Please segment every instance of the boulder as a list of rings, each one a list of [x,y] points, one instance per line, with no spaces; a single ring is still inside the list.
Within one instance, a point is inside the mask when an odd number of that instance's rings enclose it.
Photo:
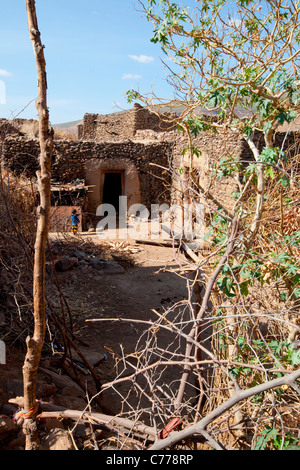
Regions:
[[[83,391],[79,385],[78,385],[71,379],[67,376],[55,373],[54,371],[48,370],[41,367],[40,368],[39,370],[50,377],[52,382],[59,388],[62,389],[66,387],[71,386],[76,387],[77,390],[80,395],[78,396],[85,396],[85,392]]]
[[[81,251],[75,251],[73,254],[73,256],[79,259],[79,260],[83,260],[87,258],[88,258],[89,254],[88,256],[85,252]]]
[[[57,390],[55,385],[53,383],[51,384],[46,383],[38,380],[37,385],[37,398],[39,399],[43,398],[44,399],[48,399],[56,394]],[[23,395],[23,382],[24,381],[15,379],[16,380],[12,380],[7,383],[7,389],[8,395],[11,399],[12,398]]]
[[[90,263],[93,267],[93,268],[101,271],[105,273],[106,274],[124,274],[125,270],[120,264],[115,261],[109,261],[98,258],[92,258],[91,260],[90,258]]]
[[[118,263],[114,261],[105,261],[102,266],[102,271],[107,274],[123,274],[125,273],[125,269]]]
[[[19,408],[15,405],[9,404],[4,404],[0,409],[0,415],[2,412],[2,414],[10,417],[13,418],[18,409]]]
[[[68,271],[72,269],[76,266],[78,265],[78,259],[74,257],[64,257],[55,263],[55,268],[57,272],[64,272]]]
[[[104,360],[106,360],[106,355],[100,352],[91,350],[86,348],[80,348],[80,351],[84,356],[89,365],[94,367]],[[72,356],[73,360],[82,362],[82,359],[80,355],[73,349],[71,349]]]
[[[62,451],[75,450],[70,434],[66,430],[60,429],[55,428],[50,431],[41,441],[40,451]]]

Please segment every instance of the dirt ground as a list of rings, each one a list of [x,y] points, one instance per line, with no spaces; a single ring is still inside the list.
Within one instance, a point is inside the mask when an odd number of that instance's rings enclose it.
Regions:
[[[138,340],[146,327],[142,324],[113,321],[114,319],[125,318],[148,321],[157,318],[152,309],[161,312],[173,303],[186,298],[187,294],[186,280],[169,271],[186,264],[185,258],[177,253],[176,249],[157,246],[131,244],[133,266],[126,266],[124,274],[108,274],[90,267],[80,266],[59,275],[61,288],[72,313],[75,335],[90,346],[83,351],[102,354],[104,358],[95,369],[102,383],[106,383],[114,379],[116,375],[114,358],[122,352],[127,353],[134,352]],[[7,366],[0,366],[0,408],[5,411],[9,411],[6,404],[9,398],[22,393],[20,384],[22,380],[22,368],[25,352],[12,347],[7,347]],[[113,414],[118,414],[122,408],[122,396],[126,395],[130,384],[122,384],[119,388],[107,390],[104,394],[104,401]],[[84,409],[86,405],[84,399],[84,393],[79,396],[71,392],[67,395],[59,389],[51,400],[54,404],[74,409]],[[45,357],[42,362],[38,377],[41,382],[52,383],[51,378],[44,373],[45,368],[49,367],[49,360]],[[60,304],[58,296],[54,291],[51,300],[55,306]],[[88,322],[85,320],[101,319],[112,319],[107,322]],[[92,380],[90,376],[82,375],[87,384],[91,384]],[[170,339],[167,332],[163,340],[167,345]],[[82,236],[83,241],[92,239],[90,235]],[[97,242],[97,238],[93,236],[93,242]]]

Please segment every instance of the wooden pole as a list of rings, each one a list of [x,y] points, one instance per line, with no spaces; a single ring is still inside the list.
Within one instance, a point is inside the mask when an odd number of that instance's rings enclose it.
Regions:
[[[33,284],[34,318],[34,330],[33,337],[28,337],[26,341],[27,345],[27,352],[23,368],[24,394],[24,431],[26,435],[26,450],[37,450],[39,446],[36,419],[37,410],[36,401],[36,389],[37,373],[40,362],[42,350],[44,343],[46,327],[45,300],[46,245],[49,231],[51,199],[51,167],[53,143],[53,129],[49,130],[49,113],[47,105],[47,88],[46,63],[37,20],[35,0],[26,0],[26,4],[29,32],[34,51],[37,66],[38,96],[36,103],[39,119],[40,164],[40,168],[37,174],[38,189],[40,199],[37,211],[37,230],[35,246]]]

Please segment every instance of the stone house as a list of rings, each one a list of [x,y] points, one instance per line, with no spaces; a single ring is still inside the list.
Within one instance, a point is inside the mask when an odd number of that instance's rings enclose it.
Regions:
[[[85,114],[82,124],[78,128],[78,140],[55,140],[54,145],[52,174],[54,183],[69,185],[76,181],[83,181],[87,190],[87,199],[84,211],[91,216],[95,216],[97,207],[104,203],[112,204],[118,213],[118,204],[119,196],[126,196],[128,208],[135,204],[143,204],[150,210],[152,204],[173,203],[182,203],[182,196],[185,189],[184,173],[182,169],[190,164],[189,153],[183,150],[188,146],[186,137],[177,130],[174,121],[175,114],[165,113],[163,119],[136,103],[131,110],[109,115]],[[215,200],[220,202],[229,209],[232,202],[231,194],[238,190],[238,182],[230,178],[216,179],[211,171],[211,166],[223,156],[237,157],[244,161],[251,160],[252,156],[242,136],[233,130],[228,130],[217,133],[200,133],[193,141],[193,146],[199,150],[199,155],[192,158],[201,201],[213,209],[215,205],[205,196],[208,190]],[[37,139],[27,137],[19,133],[7,133],[2,139],[2,154],[5,164],[15,172],[24,172],[33,178],[38,167],[39,144]],[[288,147],[295,139],[294,134],[277,133],[278,142],[284,142]],[[18,127],[14,121],[13,128]],[[256,139],[262,138],[257,134]]]

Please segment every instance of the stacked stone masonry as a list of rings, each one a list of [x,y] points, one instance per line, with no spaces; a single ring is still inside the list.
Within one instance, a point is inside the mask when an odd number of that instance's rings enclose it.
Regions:
[[[166,190],[160,179],[162,166],[166,167],[173,151],[172,145],[165,143],[135,143],[130,141],[120,142],[101,143],[90,141],[55,141],[53,154],[52,175],[53,180],[65,184],[75,181],[76,179],[85,180],[86,184],[95,188],[100,177],[100,173],[112,170],[127,172],[127,179],[137,186],[133,188],[128,187],[126,195],[130,196],[131,190],[138,193],[132,202],[143,204],[149,207],[153,204],[166,202],[168,200]],[[39,145],[38,140],[31,140],[20,137],[7,137],[2,146],[2,152],[5,165],[11,170],[19,174],[23,173],[29,177],[34,178],[38,167]],[[99,194],[95,194],[95,190],[91,189],[89,196],[90,201],[89,210],[94,212],[101,201]],[[171,183],[166,174],[166,182]]]
[[[104,175],[110,172],[121,172],[124,178],[123,195],[128,196],[128,204],[144,204],[150,209],[151,204],[170,202],[182,202],[183,186],[182,169],[190,165],[190,154],[184,151],[188,146],[187,138],[174,127],[174,115],[166,113],[161,121],[157,115],[136,104],[132,110],[111,115],[86,114],[79,128],[79,140],[56,140],[54,144],[52,176],[54,180],[66,184],[79,179],[84,180],[90,188],[88,195],[89,212],[94,212],[102,202]],[[232,130],[216,132],[201,132],[193,141],[193,146],[199,150],[199,156],[193,156],[193,166],[196,170],[199,184],[199,192],[203,201],[207,202],[207,191],[229,209],[232,202],[231,194],[239,188],[237,183],[232,177],[217,179],[211,170],[213,164],[220,161],[222,157],[235,157],[246,163],[253,159],[250,149],[242,135]],[[26,174],[34,179],[38,166],[39,144],[37,139],[30,139],[20,133],[20,129],[24,122],[11,122],[0,120],[0,132],[2,124],[2,154],[5,164],[13,171]],[[276,136],[276,144],[291,149],[294,154],[299,154],[297,147],[297,134],[293,132],[288,133],[278,132]],[[263,138],[258,132],[253,138],[258,144]]]
[[[122,141],[135,138],[138,131],[147,130],[151,130],[155,132],[169,132],[175,129],[174,120],[176,114],[168,113],[165,114],[165,119],[160,119],[155,113],[151,112],[137,104],[135,104],[132,110],[116,113],[109,115],[85,114],[83,124],[79,126],[79,130],[78,135],[81,140],[95,140],[100,142],[111,141]]]

